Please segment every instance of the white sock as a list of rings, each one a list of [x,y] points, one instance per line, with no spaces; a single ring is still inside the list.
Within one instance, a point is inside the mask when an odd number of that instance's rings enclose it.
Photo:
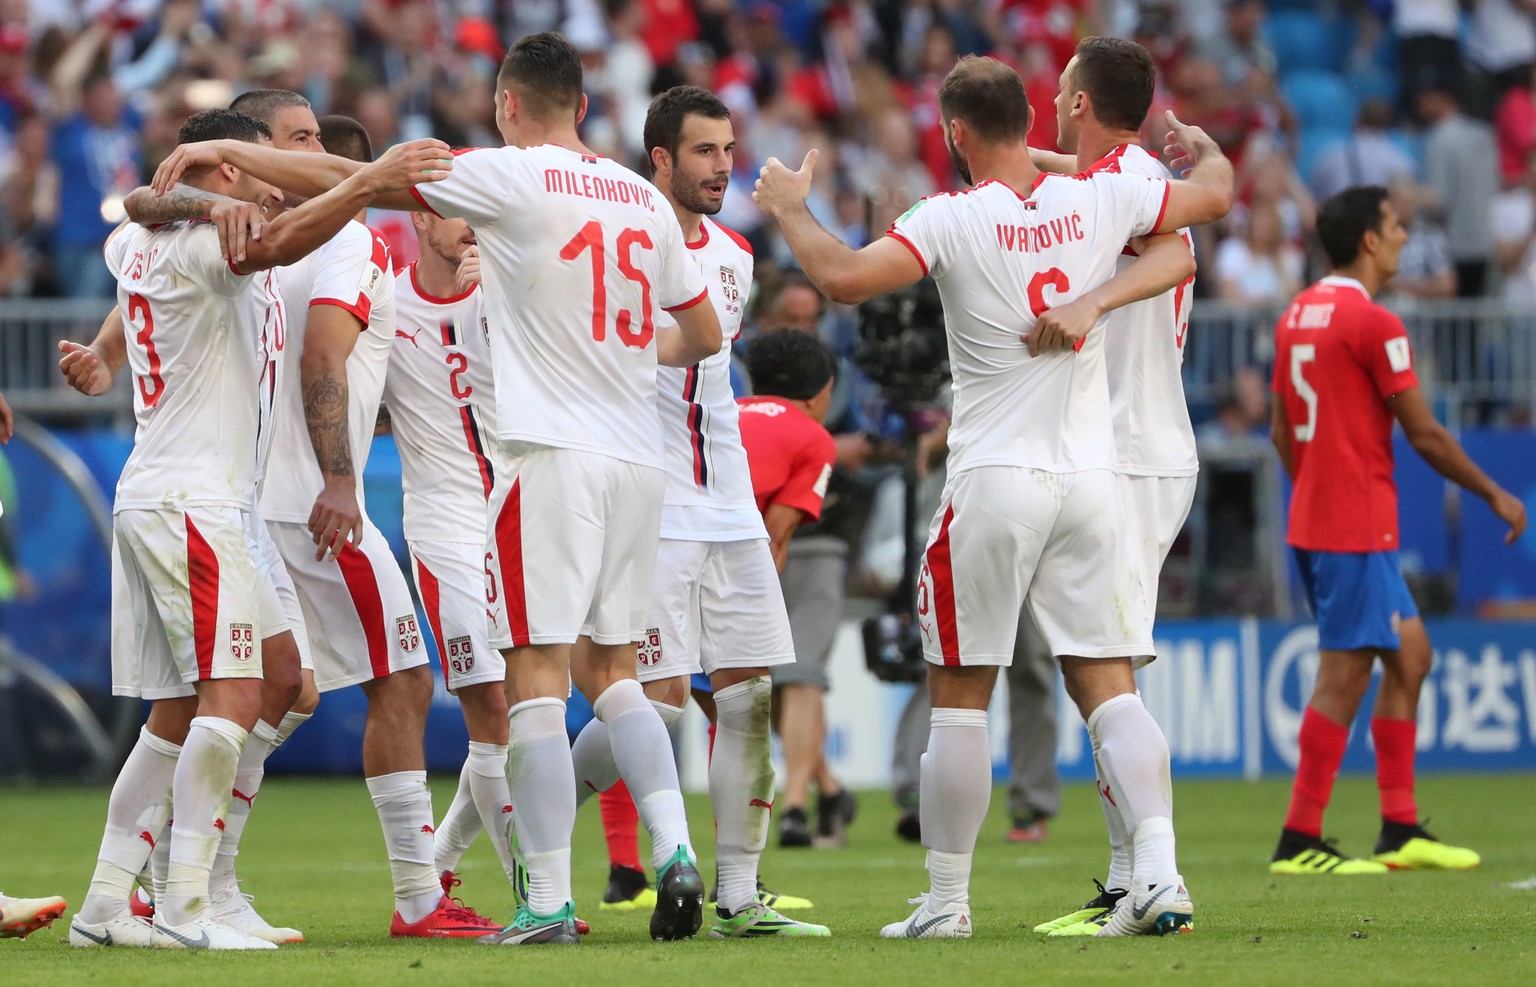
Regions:
[[[1090,734],[1096,778],[1096,786],[1106,825],[1111,852],[1105,888],[1112,890],[1129,890],[1131,886],[1132,870],[1132,844],[1111,787],[1105,779],[1105,774],[1101,765],[1098,738]]]
[[[607,729],[603,722],[595,718],[587,723],[578,734],[571,748],[576,788],[576,805],[578,810],[592,796],[608,789],[618,782],[620,776]]]
[[[716,692],[717,723],[714,747],[709,764],[709,790],[716,821],[719,906],[734,914],[755,900],[759,860],[767,841],[775,783],[770,744],[771,682],[763,675]]]
[[[507,838],[507,828],[512,810],[506,771],[508,746],[471,741],[465,767],[470,773],[470,793],[482,824],[502,864],[509,881],[514,879],[515,863]]]
[[[283,716],[276,729],[276,737],[273,745],[274,749],[286,742],[297,729],[311,718],[313,714],[296,713],[290,711]]]
[[[245,743],[237,767],[225,824],[211,878],[211,890],[236,887],[235,861],[241,839],[263,779],[265,761],[276,742],[276,729],[267,723],[258,720]]]
[[[928,849],[931,885],[929,899],[930,911],[944,904],[967,902],[972,854],[991,799],[991,760],[987,734],[987,713],[983,710],[938,707],[933,709],[930,720],[930,739],[920,767],[920,807],[923,843]]]
[[[126,912],[133,885],[148,861],[169,817],[173,779],[181,747],[151,734],[145,726],[119,774],[111,792],[97,864],[79,916],[94,925]]]
[[[229,807],[234,778],[248,734],[246,730],[230,720],[209,716],[198,716],[193,719],[177,765],[173,783],[174,819],[164,899],[156,901],[156,915],[172,926],[183,925],[197,918],[207,907],[210,890],[210,875],[218,850]]]
[[[150,894],[156,902],[165,898],[168,877],[171,836],[174,820],[174,805],[168,802],[168,813],[165,824],[149,858],[149,869],[151,880]]]
[[[463,854],[484,826],[471,792],[471,769],[467,758],[462,768],[455,794],[441,822],[437,825],[433,841],[434,870],[439,873],[456,870]],[[499,766],[504,780],[504,762]]]
[[[659,712],[661,706],[648,700],[639,682],[632,679],[616,681],[598,697],[593,705],[595,715],[607,728],[614,759],[633,796],[638,811],[651,836],[654,869],[660,874],[679,847],[691,848],[684,805],[666,722]]]
[[[569,743],[565,730],[565,702],[554,698],[539,698],[515,704],[509,711],[510,744],[506,770],[523,865],[527,873],[527,907],[536,915],[552,915],[571,901],[571,837],[575,816],[575,784]]]
[[[443,894],[438,876],[433,869],[433,817],[431,799],[424,770],[396,772],[367,778],[366,782],[382,828],[391,870],[396,909],[407,924],[419,922],[434,911]]]
[[[1172,800],[1169,750],[1163,733],[1138,696],[1127,694],[1113,697],[1096,708],[1088,718],[1088,729],[1099,752],[1101,774],[1116,800],[1126,832],[1133,834],[1132,883],[1138,887],[1179,881],[1172,818]]]

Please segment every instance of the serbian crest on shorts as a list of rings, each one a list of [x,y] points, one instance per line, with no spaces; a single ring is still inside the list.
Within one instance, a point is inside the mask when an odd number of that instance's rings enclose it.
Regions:
[[[253,625],[246,623],[230,623],[231,636],[230,647],[232,657],[238,662],[248,662],[254,657],[254,636]]]
[[[421,644],[420,632],[414,614],[396,618],[397,636],[400,648],[407,653],[414,652]]]
[[[662,657],[662,646],[658,628],[649,628],[646,632],[644,640],[638,646],[638,661],[641,666],[649,668],[658,664]]]
[[[454,672],[460,674],[467,674],[474,668],[474,658],[472,648],[472,640],[469,635],[447,640],[447,652],[449,665]]]

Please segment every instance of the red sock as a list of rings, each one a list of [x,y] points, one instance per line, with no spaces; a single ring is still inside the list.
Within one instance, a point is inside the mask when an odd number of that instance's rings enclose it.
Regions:
[[[1377,778],[1380,795],[1381,814],[1384,820],[1410,825],[1419,822],[1414,793],[1414,770],[1416,735],[1416,721],[1389,719],[1379,717],[1372,720],[1371,728],[1376,750]]]
[[[625,783],[621,780],[599,795],[601,815],[611,866],[621,866],[638,871],[645,871],[639,860],[637,838],[638,814],[631,794]]]
[[[1300,757],[1285,825],[1287,829],[1315,837],[1321,837],[1323,813],[1327,806],[1348,743],[1348,730],[1328,719],[1309,705],[1304,713],[1299,738]]]

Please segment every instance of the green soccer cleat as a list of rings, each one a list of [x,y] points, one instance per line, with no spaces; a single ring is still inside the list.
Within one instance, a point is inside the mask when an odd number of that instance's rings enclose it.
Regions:
[[[1094,882],[1100,893],[1076,911],[1033,927],[1033,932],[1054,935],[1062,929],[1090,922],[1104,915],[1113,909],[1116,903],[1127,894],[1125,890],[1119,889],[1109,890],[1095,878]],[[1084,935],[1096,934],[1096,930],[1092,932],[1072,933]]]
[[[659,874],[656,887],[657,902],[650,921],[650,933],[653,940],[669,941],[694,938],[702,923],[705,887],[695,865],[693,856],[687,845],[680,845]]]
[[[1406,826],[1388,823],[1384,827],[1375,847],[1373,861],[1393,870],[1470,870],[1480,865],[1480,856],[1476,851],[1443,843],[1419,825]]]
[[[577,929],[573,903],[569,902],[553,915],[543,916],[531,912],[526,905],[521,905],[511,923],[500,931],[480,938],[479,943],[498,946],[535,945],[576,945],[580,943],[580,935]]]
[[[808,910],[814,908],[814,903],[803,897],[779,894],[765,887],[760,877],[756,885],[756,900],[769,908],[781,911],[798,910]],[[718,903],[718,877],[716,883],[712,886],[708,900],[711,905]]]
[[[715,939],[775,937],[784,938],[830,938],[830,930],[824,926],[801,922],[785,917],[772,908],[758,901],[754,901],[733,915],[717,906],[715,921],[710,931],[710,937]]]
[[[601,910],[625,911],[653,909],[656,903],[656,892],[648,883],[643,872],[619,865],[611,865],[610,878],[600,906]]]
[[[1337,852],[1332,842],[1285,829],[1269,866],[1269,873],[1279,875],[1326,875],[1350,876],[1388,873],[1388,867],[1380,862],[1346,857]]]

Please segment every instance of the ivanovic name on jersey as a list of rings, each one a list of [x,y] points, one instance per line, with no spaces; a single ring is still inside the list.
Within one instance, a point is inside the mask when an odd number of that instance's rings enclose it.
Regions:
[[[1067,216],[1057,218],[1035,225],[995,224],[998,246],[1008,252],[1038,253],[1066,243],[1086,240],[1088,236],[1082,217],[1077,211]]]

